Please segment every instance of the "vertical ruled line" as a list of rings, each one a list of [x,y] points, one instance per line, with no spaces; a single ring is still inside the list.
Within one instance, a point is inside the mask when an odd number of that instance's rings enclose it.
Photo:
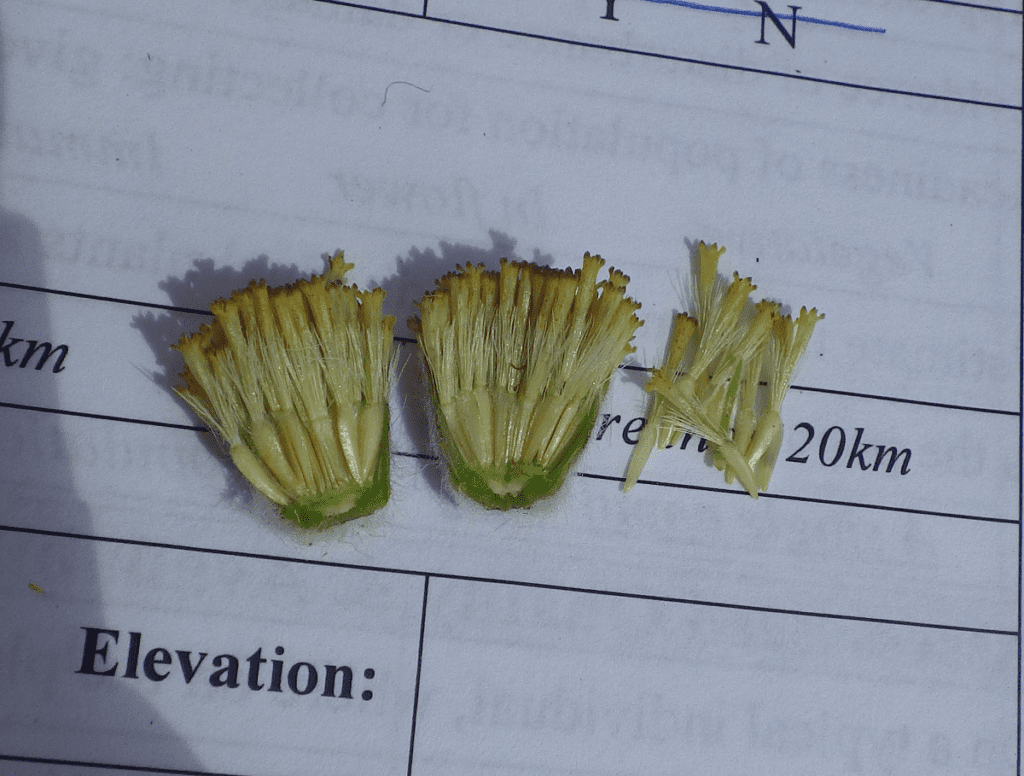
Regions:
[[[1020,525],[1024,518],[1024,387],[1020,387],[1018,395],[1018,554],[1017,627],[1017,724],[1016,728],[1017,760],[1017,774],[1021,774],[1022,758],[1022,693],[1024,689],[1022,682],[1022,637],[1024,597],[1024,525]],[[1018,344],[1019,342],[1018,386],[1024,386],[1024,315],[1019,321]],[[1022,240],[1020,257],[1021,289],[1024,294],[1024,240]],[[1024,155],[1022,155],[1020,174],[1020,190],[1024,190]],[[1021,226],[1024,230],[1024,212],[1021,216]],[[1022,115],[1022,128],[1024,128],[1024,115]]]
[[[427,12],[428,0],[424,0],[423,4],[423,8],[422,15],[425,19],[427,16]]]
[[[1018,523],[1018,538],[1017,643],[1017,764],[1017,773],[1021,774],[1022,758],[1022,693],[1024,689],[1022,682],[1022,626],[1022,609],[1024,600],[1024,527]],[[1024,414],[1018,414],[1018,520],[1024,522]],[[1018,341],[1019,345],[1019,373],[1018,386],[1024,386],[1024,316],[1019,321]],[[1024,241],[1022,241],[1020,259],[1022,293],[1024,293]],[[1018,392],[1018,413],[1024,413],[1024,387]],[[1020,186],[1024,191],[1024,156],[1021,157]],[[1022,213],[1021,225],[1024,230],[1024,213]],[[1024,116],[1022,116],[1022,127],[1024,127]]]
[[[430,575],[424,575],[424,584],[420,631],[413,705],[407,775],[412,776],[416,727],[418,708],[418,700],[422,667],[423,647]]]

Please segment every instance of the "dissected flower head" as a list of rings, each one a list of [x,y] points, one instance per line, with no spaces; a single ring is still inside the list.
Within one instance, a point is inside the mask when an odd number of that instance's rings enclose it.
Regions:
[[[233,462],[255,487],[280,507],[283,515],[305,527],[351,519],[378,509],[389,499],[388,395],[394,316],[382,316],[383,290],[363,291],[342,281],[351,266],[338,251],[325,274],[272,289],[262,280],[210,305],[215,320],[175,345],[185,360],[184,386],[175,389],[207,426],[227,442]]]
[[[634,348],[629,344],[641,321],[635,316],[640,304],[624,296],[628,277],[610,268],[608,280],[596,281],[604,259],[587,253],[581,270],[558,270],[529,263],[503,260],[498,273],[469,264],[437,280],[437,288],[419,301],[420,316],[408,321],[421,347],[435,409],[439,441],[454,486],[490,508],[524,507],[556,490],[586,442],[612,372]]]

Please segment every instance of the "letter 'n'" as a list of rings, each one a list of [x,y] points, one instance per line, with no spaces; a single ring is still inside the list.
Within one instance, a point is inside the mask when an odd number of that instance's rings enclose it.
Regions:
[[[336,697],[352,699],[352,682],[353,674],[352,669],[348,666],[343,666],[325,665],[326,672],[324,689],[322,695],[326,697],[335,697],[336,678],[340,672],[342,679],[340,692]]]
[[[795,40],[797,16],[797,11],[802,7],[798,6],[788,6],[792,11],[791,32],[787,32],[783,24],[767,3],[762,0],[755,0],[761,8],[761,18],[760,39],[756,41],[757,43],[769,45],[765,37],[765,20],[769,18],[790,46],[795,49]]]

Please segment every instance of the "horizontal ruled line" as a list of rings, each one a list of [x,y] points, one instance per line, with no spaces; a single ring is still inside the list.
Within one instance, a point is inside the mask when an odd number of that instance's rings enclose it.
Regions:
[[[799,391],[812,392],[899,403],[909,404],[939,408],[1001,415],[1011,417],[1019,417],[1020,411],[976,407],[905,398],[855,392],[806,386],[791,385],[789,389]]]
[[[29,291],[48,294],[139,307],[159,309],[170,311],[204,315],[208,317],[212,315],[210,311],[206,310],[169,305],[94,294],[57,289],[0,281],[0,287]]]
[[[56,538],[72,539],[130,546],[198,553],[209,555],[381,573],[528,588],[627,599],[784,615],[898,626],[1020,638],[1017,631],[890,618],[885,618],[752,605],[565,585],[500,578],[337,562],[187,545],[5,525],[0,525],[0,531]]]
[[[1008,518],[1000,518],[936,511],[849,501],[834,500],[810,497],[760,492],[758,498],[782,500],[885,511],[995,523],[1017,525],[1019,520]],[[636,484],[718,493],[749,497],[745,490],[643,479],[639,479]],[[625,477],[578,472],[575,475],[584,478],[618,482],[624,482]]]
[[[752,74],[765,75],[818,84],[900,96],[929,99],[975,106],[1020,111],[1022,106],[974,99],[876,86],[743,66],[628,48],[505,29],[485,25],[435,17],[425,17],[432,21],[468,28],[551,42],[559,43],[612,52],[630,54],[686,64],[690,64]],[[316,0],[335,4],[336,0]]]
[[[761,17],[764,11],[758,10],[740,9],[721,6],[716,6],[684,0],[644,0],[647,2],[672,5],[697,10],[752,17]],[[827,20],[821,18],[798,15],[794,13],[793,17],[783,15],[781,19],[786,20],[790,18],[806,23],[837,27],[856,31],[885,34],[885,28],[871,27],[844,22]]]
[[[790,390],[819,393],[915,405],[939,408],[1001,415],[1011,417],[1018,417],[1021,412],[1013,410],[1004,410],[930,401],[835,389],[795,385],[790,385]],[[635,364],[624,364],[619,367],[628,371],[651,372],[654,368]],[[762,385],[766,384],[762,381]]]
[[[762,493],[758,497],[865,509],[889,511],[917,515],[1016,525],[1018,521],[1014,519],[946,512],[849,501],[832,500],[782,494]],[[84,418],[206,433],[211,433],[207,427],[187,424],[180,424],[50,408],[0,401],[0,408],[15,409]],[[642,479],[637,483],[651,486],[740,495],[748,495],[742,490]],[[393,455],[424,460],[438,461],[437,455],[415,452],[392,450]],[[592,479],[623,482],[623,477],[576,471],[576,476]]]
[[[687,0],[644,0],[650,2],[668,4],[701,10],[757,17],[763,13],[759,10],[744,10],[698,3]],[[935,4],[963,7],[979,10],[1007,13],[1021,16],[1024,12],[1013,9],[975,3],[963,2],[959,0],[921,0]],[[858,31],[881,33],[885,32],[883,28],[870,27],[842,22],[830,21],[816,18],[797,15],[798,21],[816,24],[835,26]],[[782,16],[783,19],[790,19],[790,16]]]
[[[221,772],[178,769],[149,766],[122,765],[112,763],[11,755],[0,753],[0,761],[18,762],[29,764],[41,764],[113,770],[129,773],[166,774],[173,776],[246,776],[242,774]]]
[[[423,453],[415,453],[391,450],[393,455],[423,460],[439,461],[439,457],[435,455]]]
[[[1024,15],[1024,11],[1013,9],[975,3],[963,2],[960,0],[919,0],[922,2],[927,2],[935,4],[947,5],[964,7],[979,10],[1007,13],[1015,15]]]
[[[803,391],[938,408],[999,415],[1010,417],[1019,417],[1020,411],[944,403],[901,397],[888,396],[836,389],[795,385],[791,385],[791,390]],[[13,289],[124,305],[200,315],[208,317],[213,316],[209,310],[175,306],[116,297],[0,281],[0,288],[4,287]],[[191,426],[181,426],[146,420],[94,415],[23,405],[6,404],[0,401],[0,406],[9,406],[48,412],[64,412],[68,414],[138,423],[150,422],[154,425],[169,425],[173,427],[195,428]],[[622,364],[619,368],[628,371],[651,371],[652,367],[635,364]],[[410,337],[394,336],[394,341],[403,344],[415,344],[416,340]]]
[[[0,408],[16,409],[68,416],[150,426],[209,433],[208,427],[188,424],[180,424],[143,419],[67,410],[0,401]]]
[[[454,19],[380,8],[339,0],[314,0],[322,3],[401,16],[413,19],[422,19],[436,23],[542,41],[570,45],[597,50],[626,54],[669,61],[760,75],[765,75],[824,85],[899,96],[921,98],[968,105],[1018,111],[1022,111],[1022,106],[940,94],[920,92],[849,82],[711,61],[592,42],[509,29]]]

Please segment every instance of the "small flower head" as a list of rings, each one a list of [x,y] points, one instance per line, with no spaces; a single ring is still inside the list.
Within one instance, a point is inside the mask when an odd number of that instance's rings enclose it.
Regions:
[[[361,516],[382,507],[388,497],[388,393],[394,317],[381,315],[382,290],[366,291],[341,283],[349,268],[339,250],[325,274],[282,287],[270,288],[262,280],[210,305],[215,321],[176,344],[185,362],[184,385],[175,390],[207,425],[227,442],[233,462],[255,487],[280,507],[283,515],[303,526],[317,526]]]

